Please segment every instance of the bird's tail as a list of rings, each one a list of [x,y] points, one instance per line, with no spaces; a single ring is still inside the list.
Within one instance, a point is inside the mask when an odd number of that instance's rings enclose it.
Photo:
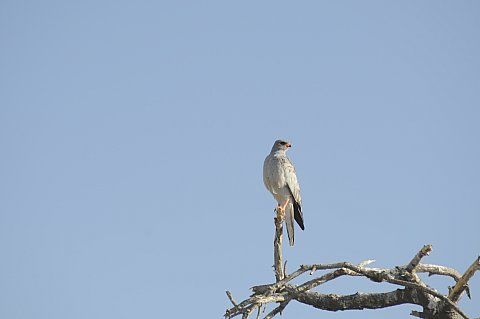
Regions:
[[[286,206],[285,219],[286,225],[290,246],[294,246],[294,208],[292,204],[293,203],[288,203],[287,208]]]

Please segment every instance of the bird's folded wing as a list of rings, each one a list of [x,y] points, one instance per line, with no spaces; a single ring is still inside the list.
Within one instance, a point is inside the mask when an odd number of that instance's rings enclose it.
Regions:
[[[282,167],[284,171],[284,175],[286,183],[290,189],[294,198],[295,201],[301,205],[300,187],[298,182],[296,173],[295,169],[293,165],[287,157],[285,157],[282,161]]]
[[[286,156],[282,162],[282,166],[284,170],[284,174],[287,186],[290,194],[293,198],[294,202],[293,203],[295,214],[295,219],[303,231],[304,227],[304,223],[302,209],[301,204],[300,188],[296,174],[295,169],[293,165]]]

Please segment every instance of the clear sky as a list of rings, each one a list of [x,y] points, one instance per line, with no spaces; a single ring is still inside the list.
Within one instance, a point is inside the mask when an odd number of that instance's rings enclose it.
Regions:
[[[229,288],[237,300],[247,297],[251,286],[274,281],[272,254],[274,201],[262,183],[262,164],[275,138],[289,139],[293,145],[288,154],[297,168],[304,203],[305,232],[297,231],[295,248],[285,248],[289,272],[302,264],[377,259],[376,268],[406,264],[424,244],[433,243],[433,253],[423,261],[445,265],[464,271],[480,253],[479,225],[480,221],[480,1],[17,1],[1,0],[0,9],[0,317],[9,319],[182,318],[221,318],[229,303],[224,291]],[[292,302],[284,313],[284,318],[408,318],[413,305],[378,311],[326,313]],[[325,293],[382,291],[396,288],[351,278],[327,284],[318,290]],[[480,274],[471,279],[472,300],[462,299],[462,308],[471,316],[480,316]],[[428,282],[445,294],[449,279],[427,278]]]

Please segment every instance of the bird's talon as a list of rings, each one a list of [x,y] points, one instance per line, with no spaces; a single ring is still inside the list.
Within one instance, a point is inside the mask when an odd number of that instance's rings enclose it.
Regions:
[[[278,220],[283,221],[285,218],[285,210],[280,206],[279,205],[276,209],[277,217]]]

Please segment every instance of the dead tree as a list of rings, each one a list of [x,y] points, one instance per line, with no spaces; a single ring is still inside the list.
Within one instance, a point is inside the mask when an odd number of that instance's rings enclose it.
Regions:
[[[226,310],[225,318],[229,319],[240,315],[245,319],[253,314],[258,318],[270,319],[282,312],[292,300],[323,310],[330,311],[372,309],[385,308],[403,304],[414,304],[423,307],[423,312],[412,311],[411,316],[428,319],[468,319],[467,315],[458,307],[458,302],[464,293],[470,298],[468,282],[474,274],[480,267],[480,257],[478,257],[462,276],[457,270],[444,266],[420,263],[421,259],[429,254],[432,250],[432,245],[424,245],[408,264],[388,269],[366,267],[374,260],[367,260],[358,264],[343,262],[328,264],[301,265],[296,271],[286,275],[282,257],[283,216],[277,215],[274,220],[276,229],[274,243],[274,261],[275,283],[251,287],[253,294],[242,302],[237,303],[230,292],[226,292],[229,299],[233,306]],[[376,283],[386,282],[399,286],[396,290],[384,293],[356,293],[351,295],[323,294],[312,290],[316,287],[342,276],[363,276]],[[417,273],[426,273],[430,275],[439,275],[451,277],[455,283],[449,290],[448,297],[431,288],[420,279]],[[292,280],[306,273],[313,276],[316,271],[328,271],[323,274],[300,284],[291,284]],[[266,308],[268,304],[279,304],[267,313]]]

